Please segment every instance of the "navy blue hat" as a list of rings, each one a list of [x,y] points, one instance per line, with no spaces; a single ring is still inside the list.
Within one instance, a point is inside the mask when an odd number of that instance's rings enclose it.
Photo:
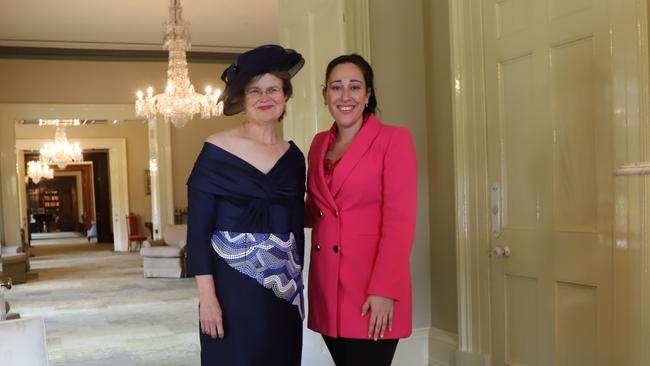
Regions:
[[[253,77],[267,73],[277,71],[286,72],[292,77],[301,69],[305,62],[302,55],[291,49],[286,49],[278,45],[265,45],[252,49],[238,56],[236,63],[229,66],[220,77],[226,84],[225,90],[220,96],[219,101],[223,101],[224,108],[223,113],[228,116],[241,112],[244,108],[242,101],[243,89]]]

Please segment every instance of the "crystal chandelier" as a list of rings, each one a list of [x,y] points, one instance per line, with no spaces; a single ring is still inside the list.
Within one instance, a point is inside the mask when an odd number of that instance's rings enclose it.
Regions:
[[[27,164],[27,177],[32,180],[34,184],[38,184],[41,179],[52,179],[54,173],[47,163],[43,161],[29,161]]]
[[[47,125],[52,125],[56,126],[55,138],[53,142],[46,142],[40,150],[41,161],[50,164],[56,165],[61,169],[65,168],[66,165],[70,163],[83,161],[82,151],[78,142],[70,143],[67,139],[65,128],[66,125],[80,125],[80,121],[78,119],[70,120],[41,120],[38,121],[40,126]]]
[[[162,114],[166,122],[171,122],[177,127],[182,127],[196,114],[200,114],[202,118],[223,115],[223,103],[217,102],[222,90],[217,89],[213,92],[210,86],[206,88],[206,94],[196,93],[189,79],[186,57],[186,52],[191,46],[188,23],[182,19],[182,9],[179,0],[170,0],[169,13],[169,19],[164,24],[165,34],[162,48],[169,51],[167,78],[167,85],[164,93],[155,95],[152,87],[147,88],[146,97],[142,91],[138,91],[135,106],[137,115],[149,119],[154,118],[156,114]]]

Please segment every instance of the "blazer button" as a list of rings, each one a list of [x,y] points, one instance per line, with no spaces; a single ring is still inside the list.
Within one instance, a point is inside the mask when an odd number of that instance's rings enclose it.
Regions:
[[[338,245],[334,245],[333,249],[335,253],[339,253],[340,250]]]
[[[321,217],[323,217],[323,213],[320,209],[318,212],[319,217],[323,218]]]
[[[321,250],[321,246],[318,244],[316,244],[315,247],[317,251],[320,251]]]
[[[339,210],[335,211],[335,215],[338,219],[339,215],[339,211],[337,211]]]

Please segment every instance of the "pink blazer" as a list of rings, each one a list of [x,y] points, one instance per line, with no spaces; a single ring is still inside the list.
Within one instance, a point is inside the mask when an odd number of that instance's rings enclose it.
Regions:
[[[409,261],[415,230],[417,194],[417,162],[411,136],[407,128],[384,125],[371,114],[334,170],[331,192],[325,180],[323,163],[330,136],[335,130],[321,132],[314,137],[308,156],[306,226],[313,227],[308,288],[309,313],[308,328],[331,337],[339,337],[368,339],[369,314],[361,318],[362,305],[369,294],[394,298],[393,331],[385,333],[385,338],[406,338],[412,333],[412,300]]]

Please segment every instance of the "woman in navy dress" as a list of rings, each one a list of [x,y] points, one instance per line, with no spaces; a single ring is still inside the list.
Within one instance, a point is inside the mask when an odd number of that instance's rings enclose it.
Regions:
[[[304,64],[302,56],[294,51],[273,45],[259,47],[243,54],[221,76],[227,85],[221,99],[224,103],[224,115],[232,115],[245,111],[245,120],[240,127],[209,136],[197,159],[188,182],[188,272],[195,276],[199,293],[199,316],[202,365],[252,366],[263,365],[301,365],[302,321],[304,316],[302,270],[304,246],[303,207],[305,172],[304,156],[293,142],[283,141],[276,133],[277,123],[281,120],[292,91],[290,80]]]

